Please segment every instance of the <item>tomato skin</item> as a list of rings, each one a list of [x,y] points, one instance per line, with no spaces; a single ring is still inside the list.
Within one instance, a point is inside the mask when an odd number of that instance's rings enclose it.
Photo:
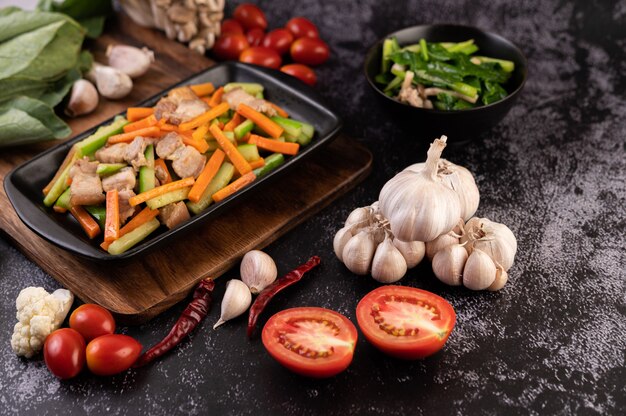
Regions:
[[[242,34],[235,34],[229,33],[218,38],[212,50],[216,57],[222,60],[237,60],[242,52],[249,47],[246,37]]]
[[[263,42],[263,46],[269,48],[276,50],[281,56],[288,52],[290,47],[294,40],[293,36],[290,32],[283,28],[279,28],[271,31],[264,37]]]
[[[281,67],[280,70],[285,73],[297,78],[308,85],[315,86],[317,79],[315,72],[309,67],[305,65],[301,64],[289,64]]]
[[[329,58],[330,52],[328,45],[320,39],[316,39],[304,37],[293,42],[290,49],[291,57],[295,62],[313,66],[322,64]]]
[[[264,326],[262,333],[262,341],[269,354],[282,365],[295,373],[312,378],[324,378],[331,377],[345,370],[352,361],[358,335],[355,326],[344,316],[338,313],[327,309],[315,307],[298,307],[281,311],[271,317]],[[319,345],[331,345],[333,350],[319,351]],[[321,352],[323,356],[313,357],[310,356]],[[290,346],[295,346],[299,351],[294,351]]]
[[[246,37],[250,47],[261,46],[262,43],[265,36],[265,32],[262,29],[258,28],[253,28],[247,32]]]
[[[315,24],[309,20],[303,17],[295,17],[290,19],[285,26],[286,29],[292,33],[295,39],[298,39],[302,37],[319,38],[319,32]]]
[[[116,326],[114,318],[108,310],[96,304],[85,304],[80,306],[71,314],[69,322],[70,327],[80,333],[86,342],[103,335],[114,333]]]
[[[234,19],[226,19],[222,21],[221,28],[221,32],[220,32],[222,36],[226,34],[239,34],[243,35],[244,31],[243,27],[240,22]]]
[[[389,285],[377,288],[363,297],[357,306],[357,322],[366,339],[377,348],[389,355],[402,359],[413,360],[427,357],[442,349],[454,327],[456,320],[456,315],[452,306],[444,299],[428,291],[409,287]],[[405,324],[402,329],[410,331],[417,328],[417,333],[406,335],[393,335],[380,328],[383,323],[394,326],[394,309],[402,314]],[[406,328],[406,316],[408,312],[415,319],[413,328]],[[378,319],[383,318],[383,322],[377,322],[373,314],[377,314]],[[429,305],[427,309],[423,305]]]
[[[264,47],[253,47],[249,48],[242,52],[239,59],[242,62],[266,67],[275,69],[279,69],[281,65],[282,61],[281,57],[277,52],[272,49]]]
[[[47,337],[44,346],[44,360],[49,370],[56,376],[61,379],[67,379],[72,378],[79,374],[85,363],[85,341],[81,335],[73,329],[69,328],[63,328],[54,331]]]
[[[93,340],[87,345],[86,352],[86,359],[89,370],[96,375],[107,376],[117,374],[126,370],[136,361],[140,354],[143,346],[133,338],[125,335],[117,334],[110,334],[101,336]]]
[[[245,3],[240,5],[234,10],[233,17],[242,24],[245,29],[249,30],[253,28],[258,28],[265,30],[268,26],[266,17],[262,10],[258,6],[249,3]]]

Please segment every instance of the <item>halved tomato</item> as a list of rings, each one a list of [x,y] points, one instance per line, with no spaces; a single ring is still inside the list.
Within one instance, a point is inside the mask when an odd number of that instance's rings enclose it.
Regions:
[[[429,356],[437,352],[443,347],[454,327],[456,320],[456,315],[452,306],[444,299],[439,296],[424,290],[409,287],[392,285],[379,287],[366,295],[359,303],[357,307],[357,317],[358,325],[368,341],[386,354],[404,359],[417,359]]]
[[[345,370],[351,363],[357,339],[356,327],[344,316],[338,313],[327,309],[316,307],[300,307],[281,311],[271,317],[263,328],[262,335],[262,341],[269,354],[281,364],[290,370],[298,374],[310,377],[319,378],[331,377]]]

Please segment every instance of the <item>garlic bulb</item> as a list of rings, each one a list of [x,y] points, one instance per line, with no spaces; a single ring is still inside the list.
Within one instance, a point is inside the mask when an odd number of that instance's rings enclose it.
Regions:
[[[72,86],[69,101],[65,110],[65,114],[71,117],[74,117],[90,113],[97,107],[99,100],[98,92],[92,83],[84,79],[78,79]]]
[[[240,265],[240,273],[241,279],[248,287],[252,294],[257,294],[275,281],[277,277],[277,268],[272,258],[264,252],[257,250],[252,250],[245,254]]]
[[[459,244],[459,236],[452,231],[441,235],[432,241],[426,242],[425,244],[426,256],[432,261],[437,252],[451,245]]]
[[[221,314],[220,318],[213,327],[213,330],[227,321],[237,317],[244,313],[249,307],[252,300],[251,293],[247,285],[240,280],[233,279],[227,282],[226,289],[221,306]]]
[[[133,85],[131,78],[124,73],[114,68],[94,62],[92,68],[86,75],[88,79],[96,84],[99,93],[104,97],[111,99],[120,99],[125,97],[131,92]]]
[[[376,246],[372,234],[367,230],[362,230],[352,237],[346,244],[342,252],[342,260],[348,269],[352,272],[359,275],[364,275],[369,272]]]
[[[462,281],[464,286],[472,290],[483,290],[488,288],[494,283],[496,276],[496,266],[490,256],[486,253],[478,249],[474,249],[465,264]]]
[[[392,283],[398,281],[406,274],[407,268],[407,264],[402,254],[399,250],[392,242],[388,235],[382,243],[378,245],[373,259],[371,271],[372,277],[376,280],[382,283]]]
[[[154,52],[145,47],[141,49],[132,46],[124,45],[109,45],[106,52],[109,66],[118,70],[126,74],[132,78],[136,78],[146,73],[154,59]]]
[[[486,218],[478,218],[476,217],[469,220],[465,225],[465,230],[464,234],[461,238],[461,242],[466,242],[466,250],[471,254],[474,249],[479,249],[488,254],[495,263],[500,264],[505,271],[509,270],[513,263],[517,248],[517,241],[511,230],[505,225],[491,221]]]
[[[468,254],[464,247],[457,243],[445,247],[437,252],[432,259],[432,269],[437,278],[446,284],[453,286],[458,286],[462,284],[462,279],[464,267],[468,258]]]
[[[403,171],[387,182],[380,192],[379,201],[381,213],[389,220],[392,232],[395,237],[405,241],[432,241],[440,235],[451,230],[462,215],[461,202],[457,193],[446,184],[437,174],[440,157],[442,152],[446,145],[447,136],[443,136],[431,143],[424,169],[418,172]]]
[[[394,246],[398,249],[404,258],[409,269],[414,267],[421,262],[424,257],[425,253],[425,243],[420,241],[407,242],[395,239],[393,241]]]

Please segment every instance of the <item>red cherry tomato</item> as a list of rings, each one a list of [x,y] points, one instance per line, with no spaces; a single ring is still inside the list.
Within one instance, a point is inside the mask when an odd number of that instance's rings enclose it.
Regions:
[[[315,307],[300,307],[281,311],[271,317],[264,326],[262,333],[262,341],[269,354],[282,365],[295,373],[310,377],[318,378],[331,377],[345,370],[351,363],[357,339],[357,330],[350,320],[338,313],[327,309]]]
[[[242,52],[249,47],[246,37],[242,34],[234,34],[230,33],[219,37],[216,42],[212,50],[217,58],[223,60],[237,60]]]
[[[316,26],[309,20],[303,17],[295,17],[290,19],[285,26],[286,29],[292,33],[295,39],[298,39],[302,37],[319,38],[319,32]]]
[[[69,322],[70,327],[78,332],[82,335],[86,342],[103,335],[114,333],[116,325],[113,317],[109,311],[99,305],[93,304],[84,304],[79,307],[71,314]]]
[[[288,30],[281,28],[272,31],[267,34],[263,40],[263,46],[269,48],[276,50],[280,55],[284,55],[289,49],[294,40],[293,36]]]
[[[61,379],[67,379],[77,376],[85,365],[85,341],[81,335],[73,329],[69,328],[63,328],[52,332],[46,339],[44,346],[44,359],[47,366],[52,373]]]
[[[242,24],[245,29],[249,30],[253,28],[259,28],[264,30],[268,27],[266,16],[260,8],[253,4],[245,3],[240,5],[234,10],[233,17]]]
[[[279,69],[281,65],[282,61],[281,57],[275,50],[264,47],[253,47],[245,50],[240,56],[239,60],[242,62],[266,67],[275,69]]]
[[[221,35],[230,34],[228,33],[235,34],[244,34],[244,30],[242,25],[237,20],[231,19],[226,19],[222,21],[221,28]]]
[[[330,51],[328,45],[320,39],[303,37],[298,39],[291,45],[290,52],[293,60],[299,63],[315,66],[324,63],[329,57]]]
[[[309,67],[305,65],[301,64],[289,64],[281,67],[280,70],[285,73],[295,77],[308,84],[312,86],[316,84],[317,78],[315,72]]]
[[[389,285],[377,288],[363,297],[357,306],[357,317],[358,325],[368,341],[386,354],[404,359],[417,359],[427,357],[442,349],[455,325],[456,317],[453,307],[444,299],[430,292],[410,287]]]
[[[261,46],[262,43],[265,36],[265,32],[261,29],[259,28],[256,28],[249,30],[246,35],[250,47]]]
[[[112,334],[108,335],[104,335],[93,340],[87,345],[86,354],[87,366],[92,373],[105,376],[117,374],[126,370],[136,361],[140,354],[142,349],[142,345],[132,337],[119,334]]]

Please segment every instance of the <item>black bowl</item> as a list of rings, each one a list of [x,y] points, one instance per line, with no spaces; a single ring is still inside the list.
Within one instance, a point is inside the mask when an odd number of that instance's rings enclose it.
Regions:
[[[451,143],[460,142],[474,137],[488,130],[500,122],[509,111],[523,89],[527,76],[527,61],[524,55],[514,44],[500,36],[473,27],[450,24],[438,24],[436,25],[423,25],[406,28],[387,35],[370,48],[365,60],[365,73],[369,83],[381,98],[385,106],[397,120],[429,135],[447,134]],[[401,102],[384,94],[374,79],[380,72],[383,41],[391,37],[396,37],[401,46],[417,43],[422,38],[430,42],[457,42],[473,39],[478,47],[480,55],[509,60],[515,62],[515,69],[511,77],[504,86],[509,95],[500,101],[471,109],[446,111],[434,109],[417,108]]]

